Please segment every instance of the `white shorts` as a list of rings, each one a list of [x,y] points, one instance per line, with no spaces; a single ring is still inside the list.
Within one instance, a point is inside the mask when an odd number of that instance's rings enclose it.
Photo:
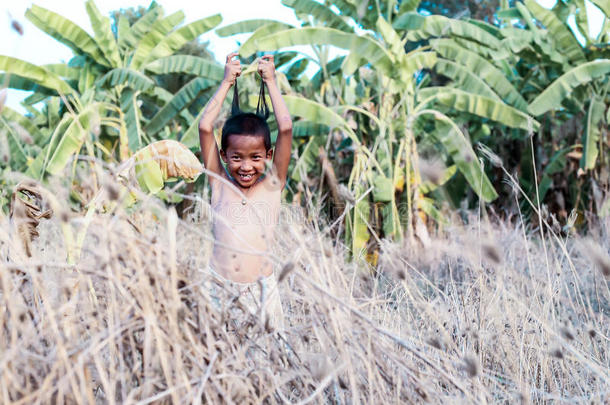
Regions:
[[[216,307],[220,309],[222,307],[221,300],[221,288],[231,292],[234,296],[238,295],[240,301],[251,314],[261,317],[263,324],[269,320],[269,324],[276,330],[284,330],[284,316],[277,281],[274,274],[266,277],[261,277],[257,282],[249,283],[238,283],[225,278],[216,272],[209,264],[206,270],[208,277],[204,280],[204,285],[210,294],[213,302]]]

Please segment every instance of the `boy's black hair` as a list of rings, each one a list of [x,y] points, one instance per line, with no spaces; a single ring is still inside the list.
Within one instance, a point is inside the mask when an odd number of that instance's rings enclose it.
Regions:
[[[221,145],[222,150],[227,150],[228,146],[228,139],[230,135],[241,135],[262,136],[264,141],[265,149],[267,151],[271,149],[270,129],[265,119],[257,114],[251,113],[243,113],[242,112],[231,116],[225,123],[222,130]]]
[[[239,101],[237,79],[234,84],[234,92],[232,104],[232,115],[225,123],[222,130],[221,145],[221,149],[226,151],[228,147],[228,137],[231,135],[241,135],[262,136],[263,138],[266,151],[271,149],[270,129],[266,121],[269,115],[269,110],[266,103],[264,82],[261,80],[261,85],[256,113],[242,113],[239,107]]]

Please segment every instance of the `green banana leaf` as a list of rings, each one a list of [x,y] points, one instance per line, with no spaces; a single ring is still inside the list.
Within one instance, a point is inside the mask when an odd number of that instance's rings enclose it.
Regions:
[[[376,23],[376,27],[378,31],[381,35],[385,43],[389,45],[390,51],[395,55],[404,55],[404,44],[397,32],[394,29],[382,16],[379,16]]]
[[[311,0],[281,0],[283,5],[293,8],[296,14],[306,14],[314,16],[317,20],[325,23],[329,27],[338,29],[347,32],[354,32],[353,28],[344,21],[341,17],[336,14],[327,6],[318,2]]]
[[[217,29],[216,32],[218,36],[222,37],[226,37],[238,34],[248,33],[253,32],[262,27],[270,24],[287,25],[281,22],[275,20],[267,19],[251,19],[237,22]]]
[[[354,34],[346,33],[336,29],[323,27],[305,27],[307,28],[290,29],[282,31],[266,36],[255,41],[259,50],[268,49],[276,50],[286,47],[298,45],[331,45],[361,55],[368,62],[383,73],[390,75],[393,67],[393,58],[383,46],[375,40],[367,36],[361,36]]]
[[[249,57],[255,53],[259,50],[257,43],[257,39],[265,37],[276,32],[294,28],[293,26],[288,24],[277,22],[272,22],[256,29],[248,39],[240,46],[239,51],[240,55],[244,57]]]
[[[20,136],[17,128],[14,123],[8,121],[4,116],[0,116],[0,136],[3,138],[1,143],[7,142],[8,146],[8,161],[4,162],[0,162],[0,164],[8,163],[13,170],[21,170],[25,165],[28,160],[29,156],[23,141]],[[7,145],[0,145],[4,148]],[[6,154],[6,151],[2,152]]]
[[[97,103],[91,105],[87,108],[75,116],[67,116],[68,125],[65,131],[60,133],[55,132],[53,137],[59,136],[58,142],[51,141],[51,145],[58,144],[51,152],[44,165],[46,171],[52,174],[56,175],[61,172],[72,157],[79,152],[91,128],[91,124],[96,118],[99,119],[100,113],[100,107]]]
[[[33,138],[36,144],[37,143],[42,140],[43,136],[38,127],[32,123],[32,120],[28,117],[26,117],[14,110],[7,106],[4,106],[1,111],[0,116],[7,120],[9,122],[15,122],[25,129]]]
[[[129,22],[126,18],[122,19],[126,23],[118,25],[120,28],[118,38],[119,48],[130,49],[136,48],[141,39],[150,31],[153,25],[162,14],[162,9],[155,3],[153,3],[148,11],[130,27],[128,26]]]
[[[486,31],[497,38],[501,38],[500,30],[499,28],[484,21],[474,19],[470,18],[468,18],[464,20],[471,24],[473,24]]]
[[[186,131],[185,131],[180,139],[180,142],[190,149],[196,148],[200,148],[199,135],[199,122],[202,116],[205,109],[202,110],[195,119],[191,121],[191,124]]]
[[[299,54],[298,52],[292,51],[287,51],[285,52],[279,52],[275,54],[274,61],[276,68],[276,69],[287,64],[295,59]]]
[[[424,27],[426,17],[418,13],[413,11],[400,14],[394,21],[392,25],[394,29],[411,31],[412,30],[418,30]]]
[[[579,11],[575,16],[576,24],[579,30],[581,35],[586,39],[585,46],[588,46],[591,42],[590,32],[589,27],[588,15],[584,0],[574,0],[575,4],[579,9]]]
[[[539,200],[543,201],[548,191],[553,184],[552,176],[564,170],[567,164],[567,153],[574,149],[576,146],[570,146],[557,151],[553,155],[544,169],[542,173],[541,179],[538,188],[539,196]]]
[[[4,55],[0,55],[0,71],[3,71],[7,73],[14,74],[29,80],[39,85],[56,91],[59,93],[68,94],[72,94],[74,91],[68,84],[55,74],[43,68],[22,60]]]
[[[347,218],[351,220],[351,245],[353,258],[361,258],[366,254],[367,244],[370,238],[370,235],[367,224],[370,214],[370,204],[367,196],[358,201],[356,204],[353,211],[353,218]],[[366,190],[362,185],[355,186],[354,195],[355,199],[358,200]]]
[[[457,166],[454,164],[444,169],[437,183],[434,183],[428,180],[423,181],[420,185],[419,188],[420,193],[423,195],[427,194],[435,190],[439,187],[443,185],[452,178],[455,174],[457,170]]]
[[[127,68],[115,68],[110,71],[100,78],[95,83],[98,88],[112,88],[123,85],[132,89],[144,92],[152,90],[155,86],[155,82],[144,74]]]
[[[401,238],[402,234],[401,230],[400,215],[398,211],[398,208],[394,199],[393,199],[388,203],[383,205],[382,209],[382,213],[383,221],[382,226],[384,238],[390,238],[395,240]]]
[[[298,60],[291,65],[286,72],[286,77],[290,80],[294,80],[298,79],[301,74],[305,71],[309,63],[309,59],[305,58],[303,58]]]
[[[449,221],[442,214],[434,204],[434,199],[427,197],[420,197],[418,200],[418,208],[422,210],[425,214],[434,219],[438,224],[448,225]]]
[[[111,66],[110,62],[105,58],[94,39],[83,29],[70,20],[60,15],[49,10],[33,4],[26,12],[25,15],[33,24],[60,42],[68,46],[77,54],[87,54],[96,62],[109,67]]]
[[[79,76],[77,84],[79,92],[82,96],[86,91],[94,86],[96,81],[100,76],[99,71],[95,68],[93,63],[88,61],[85,66],[79,69]],[[107,77],[110,78],[110,72]]]
[[[404,83],[411,83],[414,74],[424,69],[433,69],[436,65],[438,58],[437,54],[434,52],[428,52],[418,51],[399,58],[401,68],[399,73]]]
[[[140,70],[141,68],[149,58],[151,52],[170,32],[184,20],[184,14],[181,10],[162,19],[158,20],[142,38],[139,42],[129,65],[133,70]]]
[[[450,35],[468,39],[493,49],[499,49],[501,45],[500,40],[485,30],[473,24],[466,21],[453,19],[438,15],[432,15],[424,17],[423,21],[416,17],[398,18],[394,24],[394,28],[399,29],[408,30],[407,39],[413,41],[427,40],[431,37],[445,37]]]
[[[457,87],[463,90],[478,94],[500,101],[500,97],[476,74],[471,72],[469,68],[445,59],[439,59],[436,64],[435,67],[436,72],[452,79]]]
[[[137,157],[135,167],[136,178],[142,190],[151,194],[154,194],[158,192],[162,189],[164,184],[162,171],[158,163],[155,162],[148,150],[143,150]]]
[[[319,148],[324,146],[326,142],[326,136],[311,136],[307,142],[295,164],[290,178],[297,182],[303,181],[307,175],[316,166],[318,162]]]
[[[159,58],[169,56],[186,44],[219,25],[222,21],[220,14],[217,14],[212,16],[200,19],[184,26],[178,29],[167,36],[159,43],[155,46],[146,58],[146,61],[155,60]]]
[[[330,132],[330,128],[329,126],[304,120],[299,120],[293,123],[293,138],[313,137],[317,136],[321,136],[326,137]]]
[[[544,25],[548,31],[548,36],[552,38],[557,45],[557,49],[562,53],[568,57],[568,59],[577,64],[585,61],[585,56],[581,46],[568,27],[551,11],[543,7],[534,0],[524,0],[524,4],[534,17]]]
[[[514,8],[508,8],[503,10],[499,10],[496,15],[499,19],[506,20],[511,21],[509,20],[520,19],[522,18],[522,16],[518,9],[513,7]]]
[[[38,179],[38,180],[42,179],[44,173],[43,173],[45,158],[47,154],[48,146],[45,146],[42,150],[28,165],[27,169],[25,171],[26,176],[34,179]]]
[[[159,106],[163,106],[170,102],[175,95],[161,87],[156,87],[150,92],[146,93],[146,95],[152,97],[154,102]],[[188,110],[184,109],[180,111],[179,116],[186,122],[193,122],[194,118]]]
[[[216,84],[216,82],[205,78],[197,77],[184,85],[168,103],[161,109],[157,112],[143,130],[150,136],[158,132],[181,111],[192,103],[203,91]]]
[[[79,70],[75,68],[71,67],[66,64],[62,63],[58,63],[56,64],[50,64],[42,65],[41,67],[63,78],[74,80],[78,80],[79,74]]]
[[[492,63],[496,63],[507,60],[513,56],[509,49],[505,47],[504,40],[506,39],[501,39],[501,46],[497,49],[493,49],[470,40],[463,38],[459,38],[457,37],[452,39],[456,45],[468,50],[474,52],[479,55],[489,59]],[[520,31],[528,32],[524,30]]]
[[[340,56],[335,58],[326,64],[325,69],[328,75],[333,75],[338,72],[339,72],[346,58],[345,56]],[[324,77],[324,69],[320,68],[312,77],[310,81],[312,88],[318,90],[322,84],[322,80]]]
[[[331,128],[343,127],[347,127],[346,121],[339,115],[329,108],[324,105],[303,97],[288,95],[284,95],[284,100],[291,115],[301,117],[308,121],[327,126]]]
[[[91,23],[95,35],[94,39],[98,47],[113,67],[120,67],[122,63],[117,43],[114,37],[111,27],[110,19],[101,15],[93,0],[88,0],[85,4]]]
[[[448,107],[495,121],[513,128],[518,128],[530,131],[534,131],[538,129],[539,123],[527,114],[510,106],[496,100],[483,96],[463,91],[456,88],[452,89],[440,87],[432,87],[419,90],[419,97],[423,100],[435,100]]]
[[[429,41],[432,48],[445,58],[455,61],[468,69],[475,75],[486,82],[505,102],[523,111],[527,110],[527,103],[516,88],[510,83],[505,74],[484,58],[455,44],[451,39],[437,39]]]
[[[505,27],[500,30],[501,34],[504,38],[502,41],[506,48],[516,54],[520,53],[524,50],[529,48],[533,52],[537,52],[541,53],[551,61],[562,65],[567,63],[566,57],[560,53],[559,53],[557,48],[546,35],[541,34],[538,30],[534,31],[511,27]]]
[[[341,11],[341,15],[343,16],[352,18],[355,22],[360,22],[359,19],[358,10],[357,10],[353,0],[333,0],[332,3],[334,5]]]
[[[421,2],[421,0],[404,0],[400,2],[398,13],[399,18],[403,14],[407,13],[416,12],[418,7]]]
[[[606,77],[610,72],[610,59],[603,59],[582,64],[570,70],[555,80],[537,97],[530,103],[528,110],[532,115],[537,116],[541,115],[550,110],[560,108],[563,100],[572,93],[575,88],[581,85],[589,83],[599,78]]]
[[[30,79],[16,75],[16,74],[6,73],[8,74],[0,74],[0,82],[4,86],[8,88],[20,90],[33,92],[40,95],[40,100],[44,100],[46,97],[57,94],[57,91],[43,86]]]
[[[144,133],[141,127],[142,114],[139,107],[137,97],[139,91],[129,88],[123,90],[120,101],[121,109],[124,115],[125,125],[127,129],[128,143],[130,151],[134,151],[138,150],[144,146]]]
[[[377,174],[373,179],[373,202],[391,202],[394,198],[394,184],[393,179],[389,178],[382,174]]]
[[[458,127],[445,121],[436,121],[436,129],[431,135],[440,141],[448,155],[452,158],[459,171],[463,174],[470,186],[480,198],[487,202],[495,200],[498,196],[488,177],[481,169],[479,161],[470,144],[470,143]]]
[[[586,170],[595,168],[597,157],[599,153],[598,147],[598,143],[601,135],[600,124],[603,120],[606,106],[601,98],[595,95],[591,100],[587,114],[585,130],[583,134],[583,153],[580,164],[581,168]]]
[[[222,80],[224,74],[224,70],[219,64],[214,61],[195,56],[187,55],[174,55],[152,61],[145,66],[145,70],[149,71],[156,74],[181,73],[207,78],[218,81]]]

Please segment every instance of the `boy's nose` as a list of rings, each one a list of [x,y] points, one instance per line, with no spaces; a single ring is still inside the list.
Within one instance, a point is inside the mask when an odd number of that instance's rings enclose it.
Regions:
[[[242,164],[241,168],[245,171],[253,169],[252,168],[252,164],[250,162],[246,161],[245,160]]]

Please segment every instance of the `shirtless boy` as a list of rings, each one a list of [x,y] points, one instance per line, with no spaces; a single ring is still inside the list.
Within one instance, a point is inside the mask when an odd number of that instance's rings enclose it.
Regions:
[[[281,191],[285,184],[291,152],[292,138],[292,121],[276,82],[273,55],[263,56],[258,65],[258,71],[268,90],[278,127],[278,133],[275,150],[272,150],[268,126],[265,119],[251,113],[240,113],[229,118],[223,127],[220,151],[213,134],[213,125],[219,114],[224,100],[241,72],[241,66],[236,53],[230,53],[226,59],[224,78],[219,88],[206,107],[199,124],[199,133],[203,160],[205,168],[218,176],[209,176],[211,191],[211,205],[214,217],[213,228],[215,239],[210,267],[213,272],[230,282],[248,284],[261,280],[273,280],[272,264],[268,257],[279,215]],[[226,171],[221,162],[221,158],[226,165]]]

